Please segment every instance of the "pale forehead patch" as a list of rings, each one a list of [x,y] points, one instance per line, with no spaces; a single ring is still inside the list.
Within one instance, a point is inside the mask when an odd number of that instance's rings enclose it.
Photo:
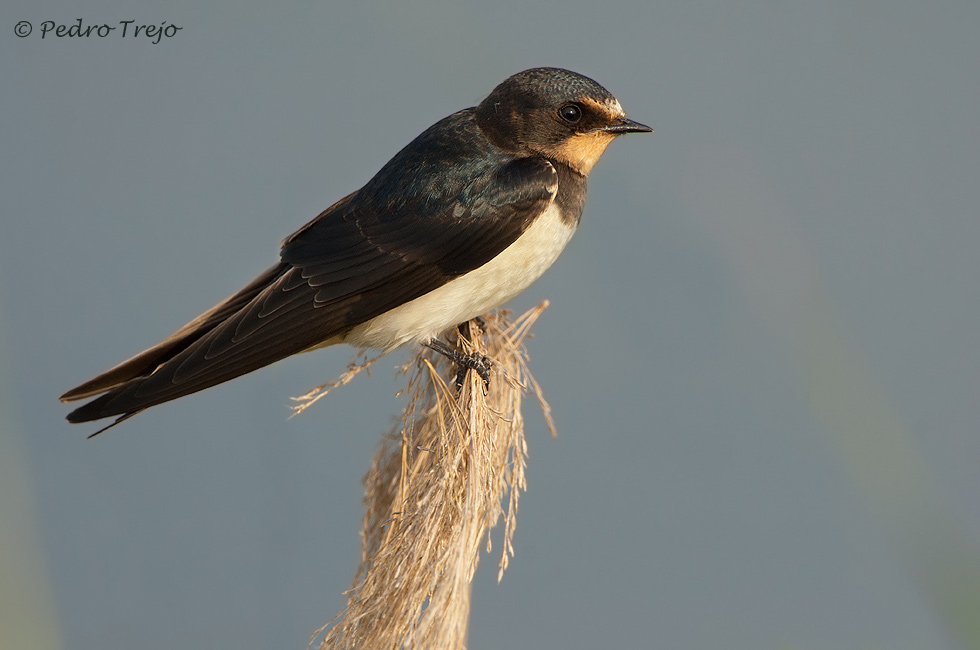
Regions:
[[[597,110],[606,114],[613,119],[625,116],[625,113],[620,104],[619,101],[614,98],[610,98],[600,101],[590,98],[584,98],[582,103],[586,103],[596,108]]]

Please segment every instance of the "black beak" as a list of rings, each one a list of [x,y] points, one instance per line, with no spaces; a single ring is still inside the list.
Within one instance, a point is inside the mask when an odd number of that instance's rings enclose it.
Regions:
[[[603,131],[617,135],[627,133],[634,133],[653,132],[653,129],[647,126],[623,117],[613,124],[602,128]]]

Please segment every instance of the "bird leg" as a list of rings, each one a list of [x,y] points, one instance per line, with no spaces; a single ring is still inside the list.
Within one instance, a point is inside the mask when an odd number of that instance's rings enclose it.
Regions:
[[[490,379],[491,361],[481,353],[463,353],[440,339],[432,339],[424,344],[431,349],[445,356],[458,366],[456,381],[457,390],[462,388],[467,369],[473,369],[483,380],[485,389],[489,388]]]

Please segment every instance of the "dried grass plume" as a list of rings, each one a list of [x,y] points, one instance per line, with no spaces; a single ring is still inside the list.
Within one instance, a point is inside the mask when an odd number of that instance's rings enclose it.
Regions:
[[[525,392],[537,397],[553,435],[555,431],[548,406],[528,369],[524,340],[534,322],[547,306],[547,300],[511,322],[506,312],[494,312],[463,327],[455,342],[463,352],[483,354],[494,363],[488,391],[475,372],[467,372],[461,391],[455,388],[456,366],[424,347],[404,369],[410,380],[404,392],[408,402],[399,426],[385,438],[364,480],[366,512],[362,531],[362,559],[344,611],[318,632],[315,639],[326,630],[320,650],[363,648],[383,650],[406,648],[452,650],[465,648],[470,604],[470,586],[484,538],[490,551],[490,529],[503,517],[504,527],[498,581],[511,558],[519,494],[525,487],[526,448],[521,407]],[[352,366],[338,382],[318,388],[301,399],[300,410],[335,386],[348,382],[362,366]]]

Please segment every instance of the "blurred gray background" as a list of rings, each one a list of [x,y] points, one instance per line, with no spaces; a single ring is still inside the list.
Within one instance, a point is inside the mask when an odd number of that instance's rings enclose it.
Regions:
[[[533,404],[528,404],[529,490],[521,500],[515,559],[498,585],[495,550],[476,575],[469,648],[980,648],[980,344],[980,37],[980,4],[973,2],[747,2],[549,1],[243,4],[12,1],[0,8],[0,219],[0,644],[5,648],[299,648],[341,609],[359,558],[361,478],[379,441],[403,406],[394,370],[406,354],[390,357],[301,416],[287,421],[289,398],[338,375],[354,352],[339,348],[302,356],[144,414],[91,441],[92,426],[69,426],[57,395],[164,337],[277,260],[278,242],[335,200],[358,187],[424,128],[453,111],[473,105],[511,73],[539,65],[563,66],[593,77],[618,96],[630,116],[657,131],[616,141],[593,173],[583,226],[555,267],[511,305],[517,311],[551,299],[530,343],[531,366],[555,410],[560,436],[552,440]],[[172,23],[182,30],[156,44],[144,37],[40,38],[43,20],[69,25]],[[29,37],[14,35],[19,20],[33,23]]]

